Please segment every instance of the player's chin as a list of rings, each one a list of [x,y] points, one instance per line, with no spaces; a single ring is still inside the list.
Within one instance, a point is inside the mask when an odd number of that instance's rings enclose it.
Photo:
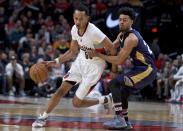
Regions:
[[[124,28],[123,27],[119,27],[119,29],[122,33],[124,30]]]

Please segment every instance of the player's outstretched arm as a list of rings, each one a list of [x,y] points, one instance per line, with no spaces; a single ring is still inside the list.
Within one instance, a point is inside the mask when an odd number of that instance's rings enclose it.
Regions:
[[[72,40],[71,43],[70,49],[66,52],[55,59],[51,61],[44,61],[43,63],[47,65],[47,67],[54,67],[60,64],[65,63],[65,62],[70,60],[78,54],[79,48],[77,41]]]
[[[60,63],[65,63],[65,62],[70,60],[76,56],[78,54],[79,50],[79,46],[76,40],[72,40],[71,43],[70,49],[62,55],[60,55],[59,60]]]
[[[129,56],[133,48],[137,46],[138,41],[137,37],[132,34],[130,34],[125,40],[124,45],[123,49],[122,47],[118,55],[114,56],[108,56],[95,51],[94,50],[88,51],[88,55],[92,58],[93,57],[99,57],[105,60],[110,63],[115,64],[123,64],[125,61]]]

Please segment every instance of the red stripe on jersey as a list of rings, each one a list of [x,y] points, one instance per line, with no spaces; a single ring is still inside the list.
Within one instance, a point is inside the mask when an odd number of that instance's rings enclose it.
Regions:
[[[106,53],[105,49],[103,48],[98,48],[94,50],[97,50],[95,51],[102,53]]]

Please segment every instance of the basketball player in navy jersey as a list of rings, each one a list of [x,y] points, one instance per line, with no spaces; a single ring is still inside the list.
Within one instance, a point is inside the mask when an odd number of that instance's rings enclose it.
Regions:
[[[112,95],[115,113],[116,113],[116,117],[110,121],[104,122],[104,126],[109,129],[132,129],[132,127],[129,121],[128,120],[128,115],[127,117],[128,111],[128,98],[131,93],[139,91],[141,89],[147,85],[153,82],[156,76],[156,69],[154,61],[154,57],[149,47],[143,39],[139,32],[132,28],[133,23],[135,19],[135,13],[133,9],[128,7],[124,7],[126,8],[122,8],[119,12],[119,26],[120,32],[116,39],[113,43],[120,46],[120,50],[117,56],[111,56],[105,55],[95,51],[96,50],[89,51],[88,53],[91,58],[96,56],[101,58],[113,64],[123,64],[128,57],[130,57],[134,66],[132,70],[130,72],[123,74],[119,74],[115,79],[111,80],[109,85]]]

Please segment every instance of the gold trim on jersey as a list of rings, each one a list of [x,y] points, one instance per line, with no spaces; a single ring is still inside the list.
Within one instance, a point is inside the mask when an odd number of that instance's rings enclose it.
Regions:
[[[147,69],[145,71],[138,74],[134,76],[130,77],[133,81],[134,83],[135,84],[139,82],[149,75],[152,71],[153,70],[151,66],[149,65]]]
[[[147,65],[147,62],[146,64],[145,58],[143,54],[137,51],[136,52],[136,58],[143,63]]]

